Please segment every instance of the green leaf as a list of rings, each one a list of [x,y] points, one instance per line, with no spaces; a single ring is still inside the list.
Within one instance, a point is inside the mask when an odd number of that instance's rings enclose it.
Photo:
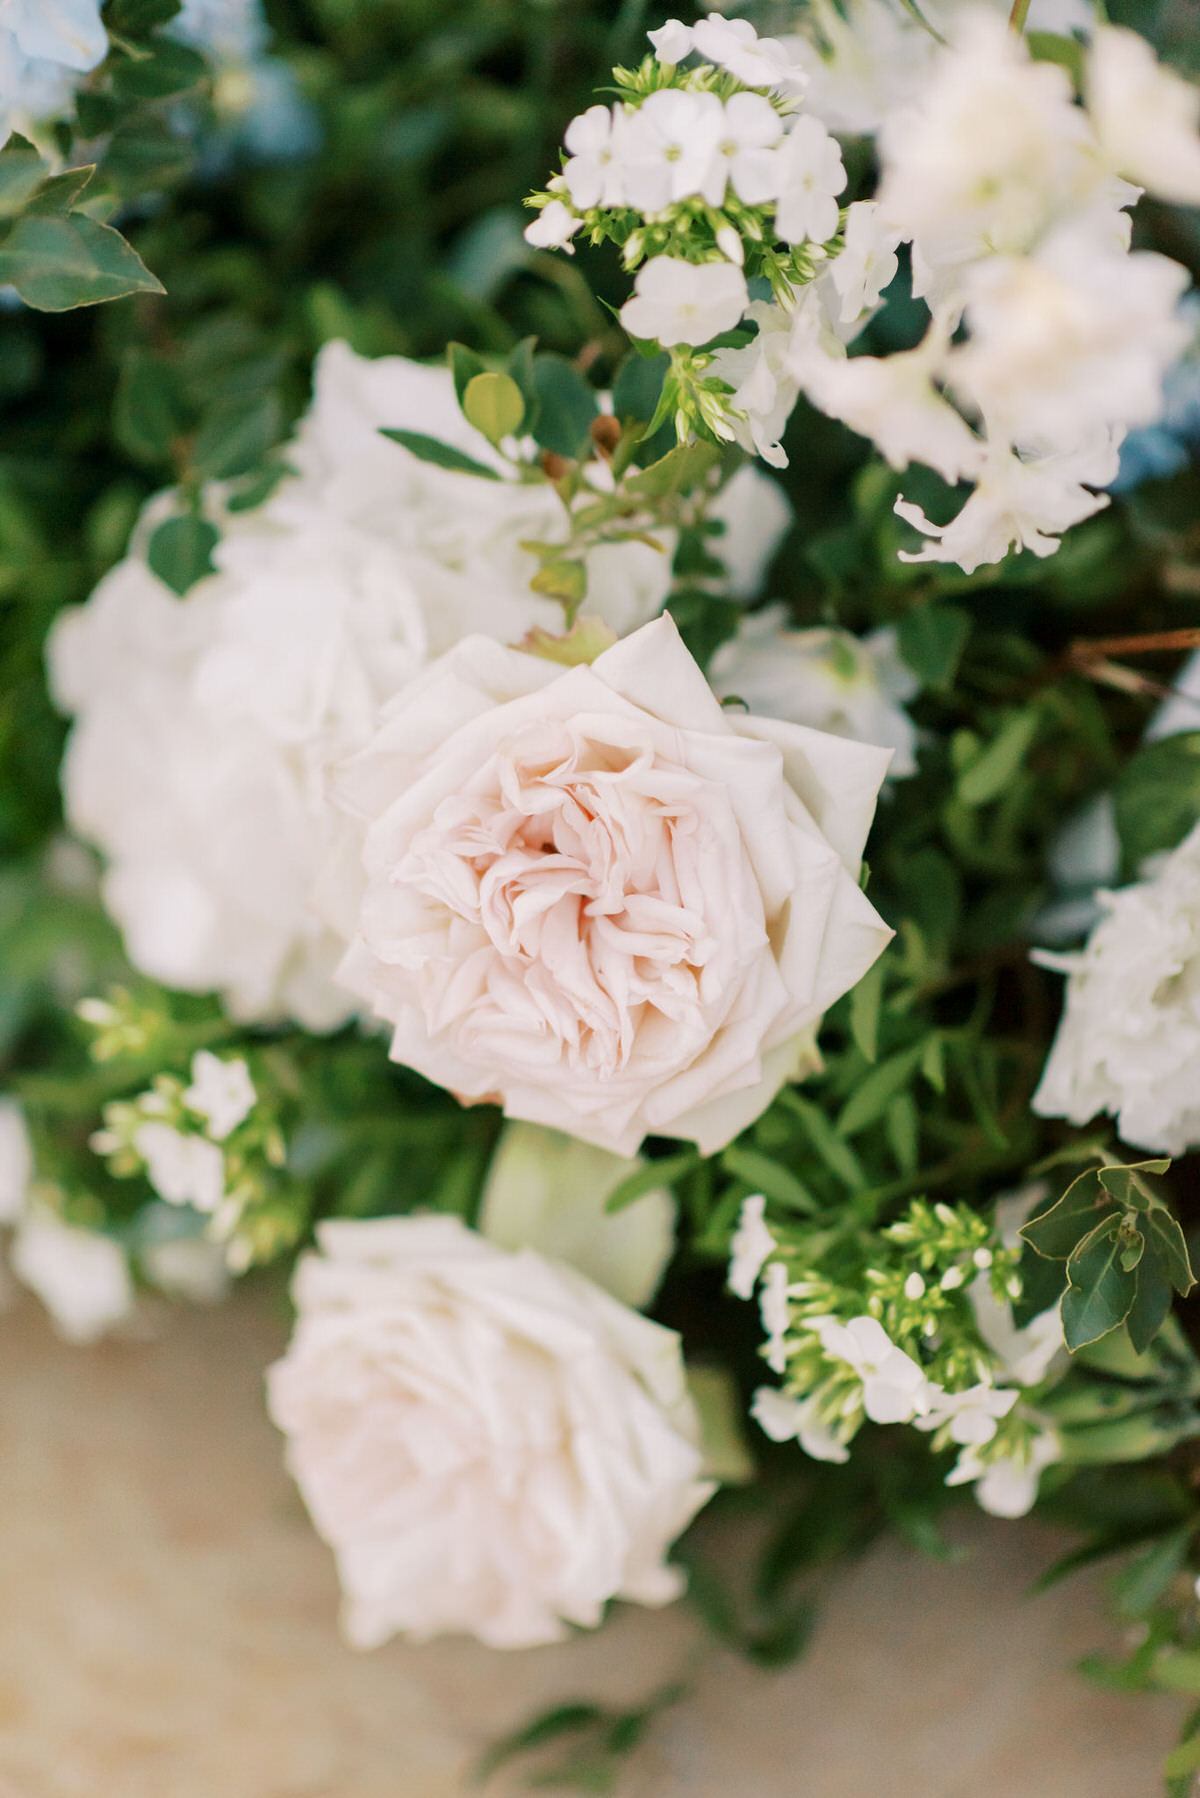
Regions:
[[[467,384],[462,403],[462,411],[468,422],[494,444],[518,431],[525,417],[526,407],[519,387],[509,374],[486,371],[474,376]]]
[[[1098,1177],[1101,1184],[1118,1202],[1143,1211],[1156,1201],[1154,1192],[1146,1183],[1145,1176],[1161,1176],[1169,1170],[1171,1163],[1170,1158],[1157,1158],[1138,1163],[1121,1166],[1105,1166],[1098,1169]]]
[[[892,1100],[885,1114],[885,1126],[889,1144],[901,1172],[907,1174],[914,1173],[919,1163],[919,1128],[917,1107],[910,1091],[903,1091]]]
[[[1200,1770],[1200,1733],[1184,1741],[1168,1753],[1163,1764],[1163,1770],[1165,1777],[1172,1779],[1180,1778],[1185,1779]],[[1198,1688],[1190,1684],[1183,1689],[1193,1690]]]
[[[498,472],[462,452],[423,433],[401,429],[383,428],[381,434],[400,445],[422,460],[448,470],[494,480],[501,478]]]
[[[633,352],[622,362],[614,381],[612,391],[613,414],[623,421],[647,422],[654,416],[662,393],[665,377],[672,364],[668,352],[660,352],[648,358]]]
[[[535,437],[540,447],[565,457],[576,458],[589,444],[589,429],[598,412],[597,396],[588,381],[570,361],[559,355],[541,354],[533,362],[533,373],[538,409]]]
[[[840,1136],[819,1106],[803,1097],[792,1088],[784,1088],[781,1097],[790,1109],[801,1119],[811,1144],[834,1174],[852,1191],[862,1188],[866,1183],[864,1171],[858,1157],[845,1140]]]
[[[477,353],[458,342],[450,342],[447,353],[458,403],[461,411],[468,383],[478,375],[487,372],[487,365]]]
[[[725,1149],[721,1157],[721,1165],[729,1173],[750,1187],[789,1209],[814,1215],[821,1207],[792,1171],[758,1150],[737,1146]]]
[[[1157,1254],[1152,1251],[1143,1255],[1137,1269],[1137,1285],[1134,1301],[1125,1321],[1130,1342],[1137,1354],[1145,1354],[1166,1321],[1171,1309],[1171,1282],[1164,1271]]]
[[[721,453],[716,446],[706,442],[698,441],[688,445],[678,446],[644,470],[627,477],[625,489],[639,498],[652,499],[691,492],[706,481],[707,477],[720,461]]]
[[[863,1057],[868,1063],[874,1063],[877,1055],[878,1027],[884,977],[883,957],[879,957],[852,990],[849,1009],[850,1034]]]
[[[95,164],[90,164],[66,170],[44,181],[28,204],[27,211],[32,214],[66,214],[87,188],[95,172]]]
[[[185,428],[184,412],[174,371],[159,358],[135,345],[124,356],[113,410],[113,429],[120,447],[135,460],[153,466],[169,460],[173,443]]]
[[[175,18],[182,9],[182,0],[108,0],[106,11],[106,23],[110,29],[121,35],[142,35]]]
[[[1149,855],[1176,847],[1200,817],[1200,730],[1179,733],[1142,746],[1120,768],[1113,787],[1114,818],[1122,850],[1124,873],[1135,877],[1143,860]]]
[[[971,761],[958,778],[956,794],[963,804],[974,807],[989,803],[1006,791],[1020,769],[1039,727],[1039,713],[1028,708],[1010,714],[996,735],[978,757]]]
[[[1194,1524],[1188,1522],[1163,1536],[1128,1562],[1114,1581],[1112,1589],[1117,1608],[1123,1617],[1134,1619],[1161,1599],[1184,1564],[1194,1532]]]
[[[224,402],[210,411],[197,432],[191,453],[192,470],[202,479],[230,479],[248,472],[259,464],[277,441],[282,431],[282,410],[277,395],[268,391],[249,404],[241,400]]]
[[[1036,1213],[1021,1228],[1019,1234],[1039,1255],[1052,1260],[1065,1260],[1071,1255],[1080,1241],[1092,1231],[1103,1218],[1116,1214],[1116,1203],[1099,1184],[1097,1168],[1088,1168],[1073,1181],[1059,1200]]]
[[[897,628],[897,641],[902,658],[920,679],[924,687],[937,691],[946,691],[951,687],[971,629],[971,616],[961,608],[949,605],[925,605],[906,613]]]
[[[554,1707],[513,1732],[493,1747],[481,1759],[475,1775],[481,1784],[509,1760],[555,1741],[563,1736],[593,1729],[605,1720],[606,1713],[595,1703],[571,1702]]]
[[[651,1191],[668,1187],[697,1163],[698,1156],[695,1150],[687,1150],[640,1165],[616,1185],[606,1200],[605,1209],[608,1213],[620,1212]]]
[[[533,591],[557,599],[572,611],[579,606],[586,595],[587,585],[587,569],[583,562],[564,558],[546,561],[529,582]]]
[[[521,393],[525,408],[525,428],[529,431],[535,431],[539,406],[534,370],[534,354],[537,342],[536,337],[531,336],[521,340],[507,357],[504,370],[516,384]],[[487,372],[480,369],[474,372]]]
[[[925,1050],[925,1044],[918,1044],[901,1051],[875,1066],[863,1079],[851,1095],[838,1118],[836,1128],[842,1136],[854,1135],[881,1116],[897,1093],[907,1085],[915,1073]]]
[[[123,98],[146,100],[162,99],[187,90],[207,78],[208,66],[203,56],[196,50],[173,39],[164,37],[153,40],[151,55],[116,59],[111,65],[113,91]]]
[[[47,173],[46,165],[38,152],[23,141],[12,138],[0,153],[0,218],[13,217],[20,213],[33,196],[45,184]]]
[[[1067,1347],[1072,1352],[1104,1336],[1124,1322],[1133,1304],[1136,1291],[1136,1278],[1122,1269],[1120,1257],[1125,1241],[1119,1216],[1115,1215],[1104,1220],[1076,1247],[1067,1264],[1069,1286],[1062,1299],[1061,1313]]]
[[[118,232],[83,215],[43,216],[23,216],[0,246],[0,283],[9,282],[27,304],[38,310],[58,312],[143,292],[163,293],[165,289]]]
[[[1181,1296],[1186,1296],[1195,1283],[1195,1277],[1191,1267],[1186,1240],[1179,1223],[1172,1213],[1160,1205],[1154,1205],[1143,1216],[1141,1222],[1147,1238],[1147,1247],[1159,1262],[1170,1283]]]
[[[219,540],[219,531],[209,522],[192,514],[169,519],[157,527],[149,541],[147,559],[151,570],[179,596],[183,596],[195,582],[214,571],[212,552]]]

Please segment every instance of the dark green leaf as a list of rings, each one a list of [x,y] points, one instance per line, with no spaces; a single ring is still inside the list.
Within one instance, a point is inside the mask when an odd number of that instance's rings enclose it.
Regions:
[[[246,473],[258,465],[277,441],[282,431],[282,411],[278,397],[271,392],[258,396],[253,402],[227,401],[212,409],[202,423],[192,446],[191,460],[194,471],[202,479],[230,479]]]
[[[970,615],[963,609],[949,605],[926,605],[910,611],[902,619],[897,630],[898,645],[903,659],[918,676],[925,688],[946,692],[952,686],[971,628]]]
[[[213,572],[212,552],[219,540],[219,533],[214,525],[201,518],[188,515],[167,520],[154,531],[148,544],[147,559],[151,570],[181,597],[196,581]]]
[[[685,494],[702,485],[720,460],[721,452],[715,445],[700,441],[688,445],[678,446],[647,468],[628,477],[625,484],[628,491],[640,498],[654,499],[673,494]]]
[[[626,358],[617,372],[612,391],[613,414],[623,421],[649,422],[656,411],[662,392],[665,377],[670,367],[669,353],[661,352],[648,358],[633,353]]]
[[[837,1121],[837,1130],[844,1136],[854,1135],[883,1115],[894,1096],[910,1082],[917,1070],[925,1050],[925,1044],[918,1044],[899,1052],[874,1067],[863,1078],[847,1101]]]
[[[482,1783],[510,1759],[556,1741],[564,1736],[592,1729],[604,1721],[605,1713],[599,1705],[586,1702],[570,1702],[552,1708],[510,1734],[492,1748],[481,1759],[475,1776]]]
[[[589,446],[589,429],[598,412],[596,394],[584,376],[565,357],[549,354],[536,356],[532,367],[539,412],[534,436],[541,447],[565,457],[576,458]]]
[[[459,342],[451,342],[447,352],[455,388],[456,397],[461,410],[468,384],[475,376],[486,372],[487,365],[479,355]]]
[[[1121,767],[1113,788],[1114,815],[1126,874],[1135,877],[1143,860],[1149,855],[1176,847],[1200,817],[1200,729],[1176,734],[1142,746]]]
[[[1020,1235],[1039,1255],[1054,1260],[1065,1260],[1102,1219],[1116,1213],[1116,1203],[1099,1184],[1097,1168],[1089,1168],[1074,1180],[1059,1200],[1042,1208],[1021,1227]]]
[[[423,433],[400,429],[383,428],[381,433],[424,461],[432,463],[444,469],[494,480],[501,478],[497,472],[467,455]]]
[[[695,1165],[698,1156],[694,1150],[687,1150],[653,1161],[642,1163],[615,1186],[606,1201],[605,1210],[609,1213],[616,1213],[623,1210],[649,1192],[662,1188],[669,1188],[673,1182]]]
[[[990,744],[964,770],[957,783],[957,794],[963,804],[974,807],[993,802],[1007,789],[1019,770],[1038,730],[1040,716],[1033,709],[1011,712]]]
[[[1137,1285],[1134,1301],[1125,1321],[1130,1342],[1137,1353],[1144,1354],[1160,1331],[1171,1310],[1171,1284],[1156,1253],[1152,1251],[1143,1255],[1137,1270]]]
[[[81,214],[66,216],[22,216],[0,248],[0,283],[11,283],[26,303],[38,310],[57,312],[142,292],[161,293],[165,291],[120,233]]]
[[[155,465],[169,460],[173,444],[184,428],[185,418],[177,380],[172,369],[160,359],[136,345],[127,352],[122,365],[113,414],[114,432],[122,448],[137,461]]]
[[[113,90],[119,96],[132,99],[157,100],[185,91],[207,77],[208,66],[199,51],[166,37],[154,40],[152,55],[120,58],[111,65]]]
[[[12,217],[20,213],[33,196],[46,181],[47,167],[39,153],[23,141],[12,138],[0,153],[0,218]]]
[[[1155,1256],[1173,1287],[1182,1296],[1186,1296],[1196,1281],[1191,1267],[1186,1241],[1182,1230],[1175,1216],[1161,1205],[1154,1205],[1144,1214],[1141,1221],[1147,1237],[1148,1250]]]
[[[1119,1215],[1104,1220],[1076,1247],[1067,1264],[1069,1286],[1062,1299],[1062,1318],[1067,1348],[1073,1351],[1104,1336],[1123,1322],[1132,1307],[1136,1290],[1136,1278],[1121,1268],[1120,1256],[1124,1243]]]
[[[820,1209],[817,1202],[794,1173],[769,1156],[751,1148],[733,1146],[725,1150],[721,1157],[721,1162],[726,1171],[753,1189],[791,1210],[812,1214]]]
[[[1124,1166],[1104,1166],[1097,1171],[1100,1184],[1119,1202],[1143,1211],[1154,1201],[1155,1194],[1146,1181],[1146,1176],[1160,1176],[1169,1170],[1171,1163],[1169,1158],[1158,1158]]]
[[[527,431],[535,432],[538,412],[538,398],[534,370],[534,355],[537,339],[533,336],[522,339],[510,353],[505,363],[504,371],[515,382],[521,393],[525,408],[524,426]]]
[[[877,1053],[878,1026],[884,976],[884,963],[882,957],[877,960],[853,989],[850,998],[850,1027],[852,1038],[867,1063],[874,1063]]]
[[[95,165],[91,164],[67,170],[45,181],[28,204],[27,211],[32,214],[66,214],[87,188],[95,172]]]

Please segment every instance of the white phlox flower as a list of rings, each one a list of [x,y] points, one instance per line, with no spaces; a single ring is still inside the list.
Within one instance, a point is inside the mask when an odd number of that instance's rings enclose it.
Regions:
[[[928,539],[919,552],[900,552],[901,561],[955,562],[969,573],[983,564],[1000,561],[1014,545],[1043,558],[1056,552],[1060,533],[1110,504],[1106,493],[1089,491],[1089,487],[1104,488],[1116,475],[1121,432],[1102,433],[1076,450],[1024,459],[1005,447],[987,448],[977,486],[956,517],[945,526],[933,524],[917,505],[898,498],[894,510]]]
[[[101,15],[101,0],[6,0],[0,11],[0,144],[16,129],[28,134],[40,123],[62,116],[69,110],[74,93],[84,76],[104,60],[109,46]]]
[[[757,205],[775,198],[778,192],[779,166],[774,150],[783,135],[784,122],[769,101],[760,94],[741,92],[732,96],[724,104],[721,126],[707,178],[701,191],[711,205],[721,206],[729,183],[740,199],[749,205]]]
[[[573,254],[572,239],[580,228],[582,223],[561,200],[554,199],[550,201],[525,229],[524,238],[532,247],[563,250]]]
[[[693,29],[676,19],[670,19],[661,27],[647,34],[658,61],[665,64],[675,65],[681,62],[693,51]]]
[[[888,777],[903,777],[916,772],[916,729],[902,705],[919,691],[919,681],[899,655],[895,630],[884,626],[862,639],[832,628],[789,629],[786,607],[772,606],[741,619],[736,637],[719,647],[710,664],[709,677],[718,696],[738,696],[754,711],[895,751]]]
[[[799,61],[785,45],[774,38],[759,38],[754,26],[742,19],[729,19],[714,11],[691,29],[692,48],[699,56],[723,69],[751,88],[772,89],[784,94],[795,95],[802,93],[807,83],[807,76]]]
[[[779,150],[778,194],[775,222],[779,237],[792,244],[808,240],[821,245],[836,235],[839,221],[838,197],[847,183],[839,144],[812,115],[800,115],[791,126]]]
[[[777,1374],[785,1373],[787,1362],[787,1337],[791,1320],[787,1272],[782,1262],[772,1261],[767,1264],[760,1288],[760,1313],[767,1340],[764,1347],[764,1357],[771,1370]]]
[[[1114,171],[1166,201],[1187,205],[1200,204],[1200,89],[1172,70],[1159,65],[1152,47],[1140,35],[1128,29],[1105,25],[1095,29],[1084,73],[1088,112],[1105,160]]]
[[[182,1094],[184,1105],[207,1121],[209,1135],[214,1142],[221,1142],[247,1117],[258,1099],[246,1062],[241,1058],[223,1059],[206,1050],[200,1050],[194,1055],[191,1067],[191,1084]]]
[[[743,1202],[737,1227],[731,1239],[731,1256],[727,1283],[730,1291],[746,1301],[751,1298],[763,1267],[777,1246],[775,1239],[765,1221],[765,1199],[762,1194],[748,1196]]]
[[[917,1429],[931,1433],[947,1425],[950,1439],[960,1446],[981,1446],[994,1438],[999,1420],[1011,1411],[1019,1396],[1018,1390],[997,1388],[986,1382],[980,1382],[958,1393],[949,1393],[934,1384],[929,1387],[929,1411],[915,1420]]]
[[[1200,830],[1199,826],[1145,878],[1118,891],[1099,894],[1104,914],[1081,953],[1037,959],[1068,974],[1065,1009],[1032,1107],[1042,1116],[1060,1116],[1080,1125],[1102,1112],[1115,1116],[1122,1139],[1136,1147],[1176,1156],[1200,1143],[1200,1092],[1195,1075],[1200,1062]]]
[[[125,1252],[117,1242],[98,1232],[69,1225],[46,1206],[32,1203],[21,1218],[11,1246],[10,1261],[14,1274],[42,1301],[58,1334],[73,1344],[89,1344],[128,1319],[133,1313],[136,1298]]]
[[[1062,1458],[1062,1443],[1057,1431],[1047,1428],[1032,1436],[1026,1457],[1016,1454],[982,1460],[977,1445],[965,1445],[946,1481],[946,1485],[976,1484],[975,1497],[984,1510],[998,1517],[1013,1519],[1026,1515],[1036,1501],[1040,1476],[1043,1470]]]
[[[802,388],[798,369],[807,369],[809,361],[840,353],[840,346],[826,319],[817,282],[803,289],[792,312],[770,302],[754,301],[745,315],[758,327],[752,342],[739,349],[722,349],[712,358],[711,373],[729,384],[733,390],[728,402],[736,442],[774,467],[786,467],[787,457],[779,442]]]
[[[209,1214],[216,1212],[225,1194],[224,1156],[218,1145],[205,1137],[185,1133],[160,1120],[152,1120],[139,1125],[133,1136],[133,1147],[146,1163],[147,1179],[164,1202],[175,1205],[191,1205],[195,1210]]]
[[[898,272],[898,235],[881,225],[878,204],[872,201],[855,201],[848,207],[843,229],[844,248],[830,266],[829,277],[841,300],[839,319],[842,324],[855,324],[878,305],[882,295]]]
[[[815,1398],[798,1399],[776,1388],[760,1387],[754,1393],[750,1408],[751,1414],[769,1438],[777,1442],[796,1440],[810,1457],[827,1462],[844,1463],[849,1460],[849,1450],[833,1433],[822,1419]]]
[[[845,1324],[831,1317],[811,1321],[826,1356],[845,1363],[861,1378],[863,1411],[870,1420],[882,1424],[909,1422],[929,1410],[932,1388],[918,1364],[892,1342],[880,1323],[868,1315],[855,1317]]]
[[[621,169],[620,180],[626,203],[646,213],[656,213],[675,201],[710,192],[714,204],[724,197],[726,163],[717,153],[725,124],[722,103],[714,93],[664,89],[650,94],[638,109],[627,116],[614,133],[620,140]]]
[[[660,256],[649,261],[640,269],[635,280],[634,295],[621,309],[620,320],[632,337],[656,341],[666,347],[682,344],[701,345],[738,325],[749,301],[745,278],[740,269],[726,262],[694,264],[676,257]]]

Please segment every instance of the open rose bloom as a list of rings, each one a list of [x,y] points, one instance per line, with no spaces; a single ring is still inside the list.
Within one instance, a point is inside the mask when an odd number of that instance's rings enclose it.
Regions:
[[[393,1027],[391,1055],[466,1100],[500,1102],[509,1115],[552,1126],[627,1155],[650,1133],[687,1138],[712,1154],[752,1121],[811,1051],[812,1032],[826,1007],[864,974],[891,935],[857,886],[861,852],[891,752],[721,707],[667,616],[604,651],[591,666],[564,668],[481,637],[468,638],[399,691],[372,742],[338,771],[334,796],[364,824],[365,886],[339,977]]]

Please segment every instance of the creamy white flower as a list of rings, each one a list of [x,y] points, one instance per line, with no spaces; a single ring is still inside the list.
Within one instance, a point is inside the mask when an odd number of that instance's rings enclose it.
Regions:
[[[936,469],[949,484],[978,475],[984,463],[985,446],[935,386],[948,336],[936,317],[922,343],[913,349],[884,357],[814,355],[805,350],[795,365],[806,395],[817,408],[871,439],[894,469],[905,469],[914,459]]]
[[[947,1425],[950,1439],[961,1446],[979,1446],[993,1440],[999,1421],[1011,1411],[1019,1396],[1018,1390],[997,1388],[986,1382],[980,1382],[969,1388],[952,1394],[933,1384],[928,1389],[929,1411],[915,1420],[916,1428],[930,1433]]]
[[[787,1272],[782,1262],[772,1261],[767,1266],[761,1284],[759,1298],[761,1319],[766,1336],[763,1352],[768,1366],[778,1375],[786,1372],[789,1330],[791,1322]]]
[[[657,60],[663,63],[675,65],[682,61],[691,53],[693,46],[692,28],[675,19],[670,19],[661,27],[647,33]]]
[[[840,216],[837,197],[847,184],[839,144],[812,115],[804,114],[795,119],[778,152],[778,197],[775,221],[779,237],[792,244],[808,240],[822,244],[836,235]]]
[[[561,249],[574,253],[571,240],[581,227],[582,222],[562,201],[555,199],[548,202],[535,219],[525,228],[524,235],[526,241],[535,247]]]
[[[724,528],[721,535],[707,539],[708,550],[724,564],[724,586],[732,597],[749,601],[759,596],[768,569],[794,518],[790,504],[780,485],[752,463],[742,464],[707,507],[707,519],[719,522]],[[1200,709],[1196,720],[1200,726]]]
[[[918,1364],[892,1342],[878,1320],[863,1314],[844,1324],[832,1318],[816,1319],[812,1325],[826,1355],[850,1366],[862,1381],[862,1408],[869,1419],[880,1424],[909,1422],[929,1409],[933,1390]]]
[[[747,205],[756,205],[777,198],[780,166],[773,150],[784,133],[784,122],[764,95],[739,92],[726,101],[708,177],[702,191],[711,204],[719,207],[724,201],[727,183]]]
[[[933,524],[916,505],[898,498],[895,512],[929,538],[919,552],[899,552],[901,561],[955,562],[968,573],[983,564],[1001,560],[1014,545],[1043,558],[1056,552],[1060,533],[1109,504],[1108,495],[1087,490],[1106,486],[1116,475],[1121,433],[1103,433],[1075,450],[1024,460],[1002,446],[987,448],[978,484],[956,517],[945,526]]]
[[[841,354],[840,342],[830,334],[816,282],[803,289],[791,313],[770,302],[754,301],[747,309],[747,318],[757,326],[757,336],[744,348],[719,350],[712,360],[711,373],[730,384],[733,390],[728,401],[736,441],[774,467],[786,467],[788,459],[779,442],[802,388],[800,370],[807,372],[809,361],[823,360],[833,354]]]
[[[848,207],[844,227],[844,247],[831,264],[829,276],[841,300],[840,323],[854,324],[879,304],[882,294],[898,273],[897,235],[881,226],[877,202],[856,200]]]
[[[16,1099],[0,1096],[0,1226],[15,1225],[23,1214],[34,1172],[33,1154],[21,1104]]]
[[[694,264],[675,257],[659,256],[644,264],[635,277],[634,296],[621,307],[620,320],[634,338],[656,341],[666,347],[682,344],[701,345],[738,325],[750,301],[745,279],[740,269],[726,262]]]
[[[987,1272],[981,1272],[969,1287],[968,1294],[980,1335],[998,1359],[1003,1377],[1023,1387],[1036,1385],[1046,1378],[1056,1360],[1065,1355],[1065,1344],[1060,1311],[1057,1303],[1037,1315],[1026,1326],[1016,1327],[1011,1304],[996,1297]]]
[[[1104,156],[1115,172],[1165,200],[1186,205],[1200,204],[1200,91],[1193,83],[1158,63],[1153,48],[1138,33],[1119,27],[1099,26],[1092,37],[1085,73],[1087,108]]]
[[[704,193],[716,205],[724,196],[728,165],[717,151],[725,127],[723,106],[715,94],[664,88],[649,95],[635,112],[627,115],[623,123],[621,184],[626,203],[646,213],[656,213],[674,202]]]
[[[832,1463],[845,1463],[849,1458],[849,1450],[835,1436],[821,1417],[814,1398],[800,1400],[775,1388],[761,1387],[754,1392],[750,1409],[752,1415],[768,1437],[777,1442],[798,1440],[802,1449],[812,1458]]]
[[[919,681],[899,656],[895,630],[885,626],[862,639],[832,628],[789,629],[786,607],[772,606],[741,619],[736,637],[720,646],[710,663],[709,678],[719,697],[740,697],[752,711],[895,751],[888,777],[903,777],[916,772],[916,729],[902,705],[919,691]]]
[[[563,141],[569,155],[561,174],[574,204],[581,212],[599,205],[610,207],[625,204],[623,143],[626,121],[623,108],[594,105],[574,119],[567,128]]]
[[[16,129],[27,134],[41,122],[64,115],[83,76],[101,62],[108,52],[108,39],[101,17],[101,0],[5,0],[0,9],[0,144]]]
[[[193,1304],[208,1305],[219,1303],[229,1293],[231,1278],[225,1247],[207,1236],[188,1231],[186,1214],[181,1214],[175,1207],[164,1204],[147,1207],[138,1218],[139,1239],[137,1254],[138,1265],[146,1280],[166,1296]]]
[[[1200,830],[1198,826],[1147,878],[1117,891],[1098,895],[1105,913],[1081,954],[1037,959],[1068,974],[1065,1011],[1032,1106],[1041,1116],[1063,1116],[1080,1125],[1102,1111],[1115,1116],[1123,1140],[1137,1147],[1175,1156],[1200,1143],[1200,1094],[1195,1075],[1200,1059]]]
[[[249,1114],[258,1099],[246,1062],[241,1058],[224,1059],[201,1049],[194,1055],[191,1067],[191,1084],[182,1094],[184,1105],[208,1121],[208,1135],[216,1142],[222,1142]]]
[[[947,356],[946,375],[958,395],[987,419],[989,434],[1048,448],[1069,449],[1092,433],[1116,425],[1132,426],[1150,423],[1162,412],[1164,375],[1192,335],[1176,306],[1188,282],[1187,270],[1162,255],[1141,252],[1131,255],[1086,224],[1064,226],[1051,233],[1031,256],[993,256],[973,265],[963,276],[969,339]]]
[[[318,358],[313,406],[285,453],[296,471],[258,511],[231,516],[216,555],[219,571],[178,600],[144,566],[141,539],[85,605],[62,614],[49,641],[48,662],[55,699],[76,718],[62,773],[70,823],[106,854],[104,897],[136,966],[168,985],[191,991],[218,990],[232,1015],[254,1021],[291,1017],[316,1030],[344,1022],[352,1005],[331,978],[342,948],[309,903],[315,875],[337,842],[339,825],[326,803],[327,767],[370,737],[382,702],[426,663],[473,629],[517,641],[531,628],[562,629],[561,607],[529,590],[538,563],[521,543],[562,534],[562,506],[548,485],[471,477],[425,463],[380,433],[383,425],[420,429],[489,464],[495,454],[457,408],[450,373],[391,357],[373,362],[331,343]],[[588,609],[621,632],[659,610],[670,579],[670,557],[643,544],[606,545],[588,556]]]
[[[976,1499],[983,1509],[993,1515],[1010,1519],[1026,1515],[1036,1500],[1041,1471],[1062,1458],[1062,1441],[1054,1429],[1043,1429],[1031,1439],[1029,1457],[1009,1456],[982,1461],[974,1445],[964,1448],[946,1481],[947,1486],[976,1482]]]
[[[163,1200],[174,1205],[190,1205],[200,1212],[211,1213],[217,1211],[225,1192],[224,1155],[218,1145],[204,1137],[184,1133],[161,1120],[140,1124],[133,1136],[133,1147],[145,1162],[148,1181]]]
[[[42,1300],[58,1333],[73,1344],[90,1344],[133,1314],[135,1297],[125,1252],[113,1239],[90,1230],[69,1226],[45,1206],[36,1205],[28,1207],[18,1226],[9,1254],[15,1275]]]
[[[366,890],[340,977],[394,1027],[392,1055],[465,1099],[497,1099],[510,1115],[548,1124],[628,1155],[648,1132],[693,1138],[710,1154],[758,1114],[790,1070],[825,1007],[864,973],[890,936],[854,879],[888,754],[794,725],[724,711],[666,616],[606,651],[590,666],[565,670],[481,638],[469,639],[398,695],[372,744],[340,769],[336,796],[365,826]]]
[[[171,34],[197,46],[219,64],[245,66],[261,56],[267,48],[269,35],[261,0],[182,0],[180,11],[170,22]]]
[[[1081,110],[1074,105],[1069,75],[1057,64],[1032,61],[1023,40],[999,15],[969,7],[956,25],[951,45],[937,52],[910,105],[889,115],[881,130],[880,220],[904,238],[916,241],[927,265],[957,265],[985,253],[1022,251],[1031,248],[1050,223],[1088,198],[1106,177]]]
[[[375,1646],[397,1631],[419,1638],[463,1630],[498,1648],[528,1646],[561,1638],[569,1625],[594,1626],[613,1596],[658,1606],[679,1595],[681,1575],[665,1563],[666,1551],[713,1490],[701,1477],[697,1417],[687,1392],[678,1336],[621,1305],[583,1277],[534,1253],[507,1254],[447,1216],[320,1225],[320,1253],[301,1260],[294,1287],[299,1323],[286,1357],[269,1372],[270,1414],[289,1439],[288,1460],[319,1530],[335,1550],[345,1597],[344,1628],[355,1646]]]
[[[605,1210],[608,1199],[622,1181],[646,1165],[534,1124],[510,1123],[505,1126],[491,1163],[481,1203],[478,1226],[482,1235],[506,1250],[530,1249],[571,1266],[625,1304],[641,1310],[651,1303],[674,1249],[676,1204],[670,1191],[654,1187],[614,1214]]]
[[[791,51],[779,39],[759,38],[754,27],[747,20],[727,18],[717,12],[712,12],[692,28],[692,47],[698,55],[726,70],[749,87],[774,89],[782,93],[798,94],[807,86],[807,76]]]
[[[751,1298],[763,1267],[777,1246],[775,1239],[765,1222],[765,1197],[760,1194],[748,1196],[742,1203],[738,1225],[731,1239],[731,1255],[727,1283],[730,1291],[746,1301]]]

